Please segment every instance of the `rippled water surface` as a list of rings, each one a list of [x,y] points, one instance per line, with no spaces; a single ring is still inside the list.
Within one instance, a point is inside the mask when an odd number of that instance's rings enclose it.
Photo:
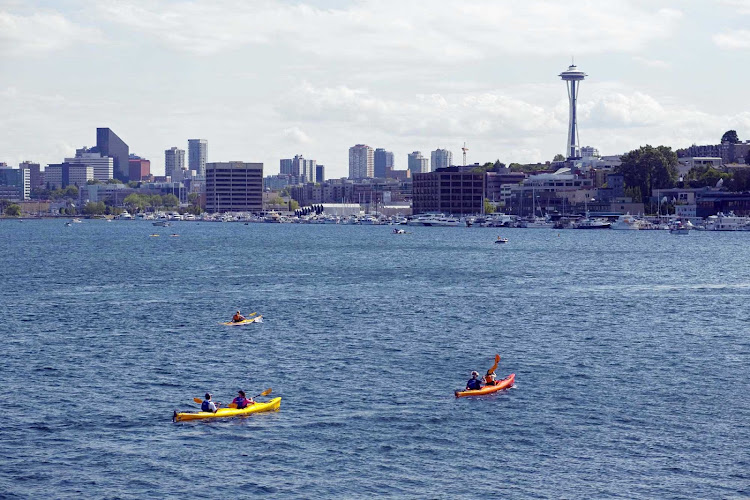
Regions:
[[[389,227],[364,226],[180,223],[166,229],[135,221],[87,221],[66,228],[61,221],[4,221],[0,221],[1,336],[0,383],[6,408],[0,424],[0,491],[10,496],[138,498],[193,495],[293,497],[553,498],[713,498],[750,496],[750,250],[750,233],[694,233],[683,237],[660,232],[504,230],[508,245],[494,245],[498,230],[475,228],[409,228],[412,234],[392,235]],[[254,395],[269,387],[282,398],[281,411],[232,420],[171,423],[172,410],[192,408],[191,399],[209,390],[224,403],[241,388]],[[463,386],[471,370],[486,371],[496,352],[503,357],[497,374],[516,373],[516,388],[483,399],[454,399],[453,390]],[[262,312],[265,322],[241,327],[220,326],[237,309]]]

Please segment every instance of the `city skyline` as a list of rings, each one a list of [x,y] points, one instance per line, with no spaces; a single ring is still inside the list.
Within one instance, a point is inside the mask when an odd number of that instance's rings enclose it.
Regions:
[[[212,142],[211,161],[251,160],[274,166],[291,151],[303,150],[326,165],[328,178],[348,175],[347,149],[353,144],[368,144],[394,152],[396,169],[404,169],[410,151],[458,150],[465,140],[469,148],[468,163],[500,160],[506,163],[544,161],[563,151],[568,118],[568,97],[558,76],[572,61],[590,74],[579,97],[580,146],[594,146],[604,154],[619,154],[648,143],[677,147],[717,143],[722,131],[735,128],[742,140],[750,138],[750,115],[742,100],[745,65],[741,63],[750,51],[749,0],[622,2],[609,6],[577,1],[561,6],[541,2],[435,2],[429,11],[415,2],[320,0],[291,5],[283,1],[240,4],[223,0],[151,4],[144,1],[110,3],[75,0],[59,5],[48,2],[10,2],[0,8],[5,29],[0,59],[6,78],[0,90],[5,135],[0,140],[0,160],[15,166],[26,159],[43,164],[59,163],[93,140],[92,129],[109,126],[139,155],[150,160],[156,176],[164,172],[164,150],[198,136]],[[357,73],[339,69],[364,54],[368,56],[368,72]],[[284,36],[308,24],[317,35]],[[113,56],[122,63],[114,70],[109,61]],[[226,74],[219,84],[213,75]],[[337,43],[344,36],[351,44]]]

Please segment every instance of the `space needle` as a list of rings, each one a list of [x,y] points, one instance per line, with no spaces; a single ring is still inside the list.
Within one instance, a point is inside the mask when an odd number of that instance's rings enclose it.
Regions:
[[[566,155],[569,159],[578,158],[579,142],[577,122],[577,103],[579,87],[579,82],[583,81],[587,75],[582,71],[578,70],[574,64],[571,64],[568,69],[560,74],[561,79],[566,82],[568,92],[570,108],[568,131],[568,137],[566,147]]]

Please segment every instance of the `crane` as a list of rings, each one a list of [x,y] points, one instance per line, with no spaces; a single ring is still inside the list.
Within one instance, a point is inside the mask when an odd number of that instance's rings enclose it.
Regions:
[[[463,166],[466,166],[466,154],[468,150],[467,146],[466,148],[466,143],[465,141],[462,148],[461,148],[463,152]]]

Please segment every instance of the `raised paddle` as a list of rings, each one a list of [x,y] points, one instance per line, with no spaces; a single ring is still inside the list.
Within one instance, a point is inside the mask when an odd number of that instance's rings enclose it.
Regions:
[[[493,366],[488,370],[488,373],[492,373],[497,369],[500,359],[500,355],[498,354],[496,354],[495,358],[495,362]]]

